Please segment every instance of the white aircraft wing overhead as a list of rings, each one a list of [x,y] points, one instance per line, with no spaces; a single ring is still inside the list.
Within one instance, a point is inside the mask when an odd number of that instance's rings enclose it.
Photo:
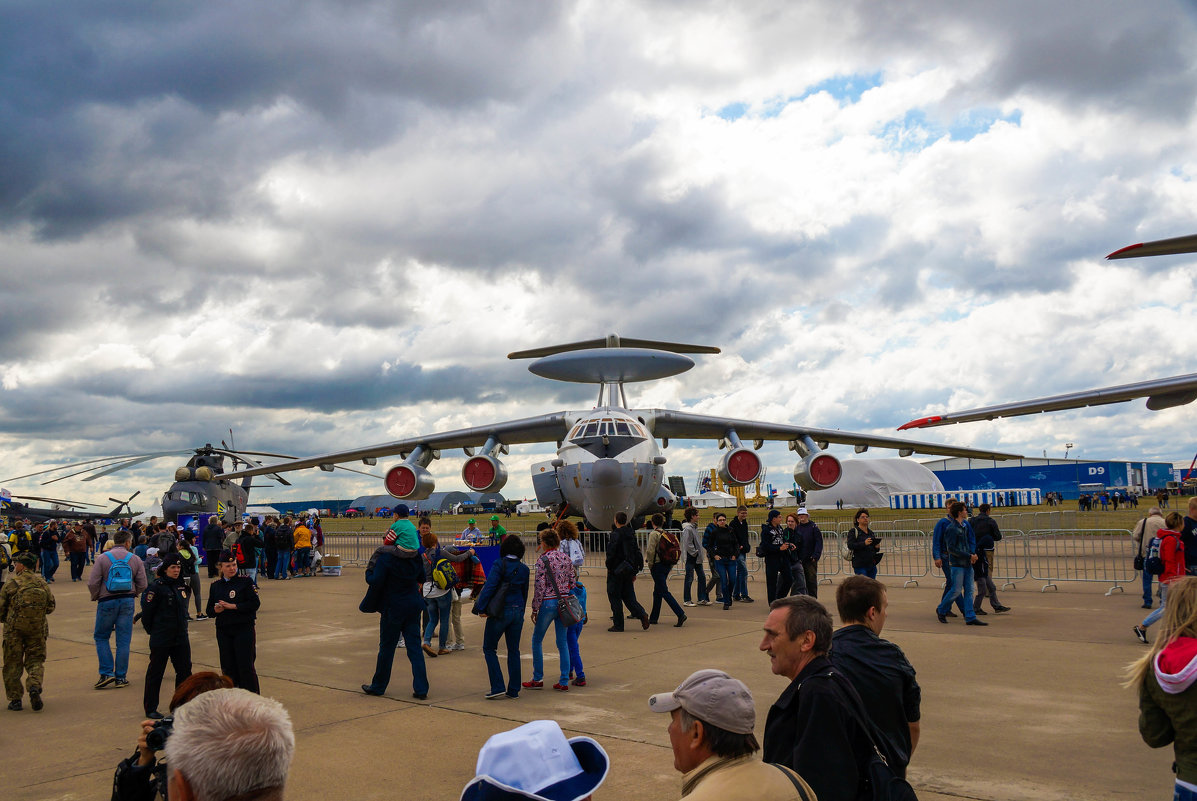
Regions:
[[[923,417],[906,423],[897,430],[929,427],[1062,410],[1124,402],[1147,396],[1147,408],[1154,411],[1187,404],[1197,399],[1197,373],[1174,377],[1058,395],[1018,402]]]
[[[1165,255],[1183,254],[1197,252],[1197,234],[1135,244],[1117,250],[1107,255],[1106,259],[1121,259]]]
[[[234,479],[292,471],[353,461],[408,454],[420,446],[430,449],[481,447],[493,436],[504,444],[518,444],[556,442],[564,438],[574,418],[566,411],[541,416],[409,438],[367,447],[274,463],[222,474],[223,479]]]
[[[631,412],[653,420],[652,428],[656,436],[664,438],[689,439],[718,439],[724,437],[728,431],[733,429],[741,440],[792,440],[807,436],[816,442],[868,446],[916,453],[1000,460],[1022,458],[1017,454],[989,451],[859,433],[709,416],[677,411],[654,409]]]

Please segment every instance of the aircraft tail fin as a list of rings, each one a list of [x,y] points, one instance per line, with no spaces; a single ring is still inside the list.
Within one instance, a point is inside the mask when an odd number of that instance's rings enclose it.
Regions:
[[[614,348],[618,347],[654,349],[677,353],[717,354],[721,352],[719,347],[629,338],[622,338],[614,333],[603,338],[543,347],[509,353],[508,359],[519,359],[538,358],[559,353],[599,348]]]

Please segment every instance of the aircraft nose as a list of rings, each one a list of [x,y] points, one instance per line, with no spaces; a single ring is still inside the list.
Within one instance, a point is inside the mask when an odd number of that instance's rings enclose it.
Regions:
[[[591,474],[593,483],[597,486],[610,487],[618,485],[622,477],[622,472],[620,464],[617,460],[610,458],[604,458],[596,461],[593,465]]]

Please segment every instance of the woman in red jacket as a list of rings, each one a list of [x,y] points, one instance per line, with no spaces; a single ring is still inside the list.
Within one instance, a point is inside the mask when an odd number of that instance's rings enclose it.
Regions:
[[[1138,625],[1134,626],[1134,631],[1139,640],[1145,644],[1148,642],[1146,634],[1147,628],[1162,617],[1167,596],[1168,585],[1185,575],[1185,554],[1180,535],[1183,525],[1183,517],[1177,512],[1171,512],[1165,520],[1165,528],[1158,531],[1157,536],[1160,540],[1159,554],[1164,566],[1159,578],[1161,586],[1160,593],[1160,605],[1154,610]]]

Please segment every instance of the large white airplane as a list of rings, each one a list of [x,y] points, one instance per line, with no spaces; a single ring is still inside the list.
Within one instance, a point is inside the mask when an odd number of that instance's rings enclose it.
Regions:
[[[228,480],[316,467],[329,471],[338,463],[359,461],[372,466],[380,458],[399,455],[404,460],[386,473],[384,486],[391,495],[402,500],[425,500],[435,489],[428,465],[446,449],[462,448],[466,457],[461,474],[468,489],[495,493],[507,482],[507,470],[498,458],[512,445],[556,442],[557,456],[531,468],[537,502],[547,509],[583,517],[594,527],[608,529],[619,510],[631,517],[674,508],[677,499],[664,484],[666,458],[661,451],[674,439],[711,439],[727,450],[718,467],[721,478],[731,485],[748,485],[760,475],[764,464],[756,452],[766,440],[786,441],[799,457],[793,475],[798,485],[808,490],[833,487],[843,474],[840,460],[826,451],[830,444],[853,445],[858,454],[872,447],[896,449],[902,457],[916,453],[1004,460],[1018,455],[841,431],[710,416],[663,409],[628,409],[623,385],[681,374],[695,365],[686,353],[719,353],[719,348],[624,338],[614,336],[508,354],[511,359],[536,358],[528,370],[547,379],[599,385],[596,407],[581,411],[568,411],[414,437],[352,450],[256,466],[224,475]]]
[[[1187,404],[1197,399],[1197,373],[1058,395],[918,418],[902,425],[897,430],[924,428],[999,418],[1125,402],[1142,397],[1147,397],[1146,408],[1155,411]],[[1173,255],[1197,252],[1197,235],[1185,236],[1130,245],[1107,255],[1106,259],[1121,259],[1163,255]]]

